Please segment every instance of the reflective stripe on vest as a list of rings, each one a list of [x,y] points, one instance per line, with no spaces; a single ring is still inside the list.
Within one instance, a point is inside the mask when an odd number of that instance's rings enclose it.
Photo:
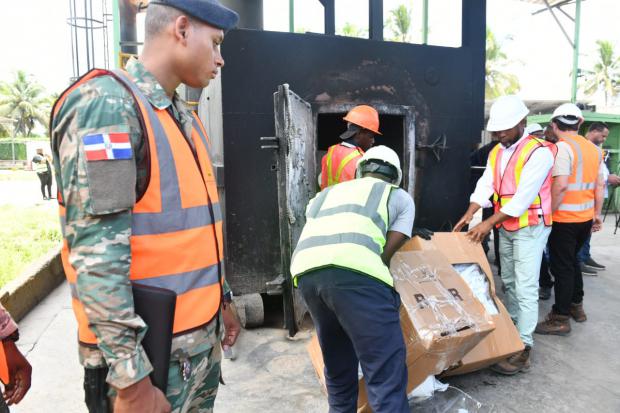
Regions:
[[[501,170],[502,157],[505,151],[501,145],[496,145],[489,155],[489,160],[493,173],[493,180],[494,192],[493,197],[494,209],[496,213],[504,206],[511,201],[518,188],[524,166],[536,150],[550,150],[554,157],[557,151],[556,146],[534,136],[530,136],[520,142],[518,146],[512,154],[502,175]],[[552,222],[551,201],[551,171],[549,171],[546,178],[533,202],[521,216],[510,218],[497,226],[509,231],[515,231],[528,226],[539,225],[541,210],[545,226],[550,226]]]
[[[328,188],[317,195],[309,204],[306,213],[307,220],[291,260],[291,271],[295,286],[300,275],[319,268],[330,266],[345,268],[371,276],[393,287],[393,280],[389,271],[381,258],[386,239],[388,220],[387,204],[390,192],[395,186],[378,179],[368,177],[345,182]]]
[[[223,256],[222,227],[222,217],[215,180],[207,149],[209,145],[207,136],[197,117],[193,114],[193,129],[191,139],[195,148],[195,155],[172,117],[167,111],[154,109],[143,94],[124,72],[97,71],[96,75],[112,75],[131,92],[144,122],[146,136],[150,154],[150,179],[146,191],[132,209],[132,220],[130,280],[140,284],[169,289],[177,294],[173,332],[179,334],[209,323],[217,314],[221,303],[222,265]],[[72,287],[73,305],[78,320],[80,342],[94,345],[97,339],[88,327],[88,321],[78,297],[76,288],[77,276],[68,259],[69,251],[66,239],[63,249],[63,263],[68,280]],[[64,219],[64,207],[61,206],[61,224]],[[84,82],[92,77],[79,80]]]
[[[330,147],[322,162],[322,171],[321,188],[323,189],[341,182],[347,181],[355,178],[355,170],[357,163],[355,161],[363,155],[363,151],[357,147],[349,147],[342,144],[338,144]]]
[[[585,138],[578,135],[562,137],[561,140],[569,145],[573,154],[572,170],[569,179],[566,191],[560,205],[553,215],[554,221],[568,223],[585,222],[594,218],[595,196],[595,191],[600,163],[602,160],[602,153],[600,149]]]

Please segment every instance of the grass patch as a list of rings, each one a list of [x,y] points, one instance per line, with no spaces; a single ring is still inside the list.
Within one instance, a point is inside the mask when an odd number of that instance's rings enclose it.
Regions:
[[[41,257],[61,242],[61,237],[58,216],[55,208],[50,208],[45,205],[27,207],[4,205],[0,207],[0,221],[2,225],[0,229],[0,287],[15,278],[33,261]]]

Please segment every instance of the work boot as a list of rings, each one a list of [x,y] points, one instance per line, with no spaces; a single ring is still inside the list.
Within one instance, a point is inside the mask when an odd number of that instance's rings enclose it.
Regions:
[[[580,266],[581,271],[583,275],[593,276],[597,276],[598,274],[596,270],[585,265],[583,262],[579,264]]]
[[[524,350],[521,352],[511,356],[506,359],[499,362],[492,366],[491,365],[491,370],[498,373],[505,375],[513,375],[519,372],[525,372],[529,370],[530,366],[530,353],[531,347],[527,345]]]
[[[569,334],[571,330],[570,320],[570,316],[563,315],[557,314],[552,311],[546,316],[544,321],[538,323],[534,332],[538,334],[551,335],[557,335],[564,336]]]
[[[573,319],[577,322],[584,322],[588,319],[587,318],[586,314],[583,308],[583,303],[576,304],[571,302],[570,313]]]
[[[605,270],[606,268],[605,266],[598,263],[591,258],[588,258],[585,262],[585,266],[592,268],[590,269],[599,270]]]

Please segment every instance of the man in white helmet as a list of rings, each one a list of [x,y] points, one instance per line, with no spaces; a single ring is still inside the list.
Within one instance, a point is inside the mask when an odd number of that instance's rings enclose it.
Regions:
[[[604,176],[605,170],[601,149],[584,137],[578,134],[579,129],[584,120],[581,110],[574,104],[566,103],[559,106],[553,113],[550,125],[553,133],[558,139],[558,153],[553,169],[553,228],[549,240],[550,268],[555,280],[554,284],[555,302],[545,319],[537,325],[535,333],[566,336],[571,330],[570,318],[578,322],[586,321],[587,317],[583,307],[584,294],[582,272],[579,264],[578,253],[592,232],[600,231],[603,225],[601,214],[604,196],[605,182]]]
[[[291,274],[303,297],[314,321],[325,364],[325,374],[330,412],[356,412],[358,393],[358,363],[361,364],[368,392],[369,403],[375,413],[402,413],[409,412],[406,394],[407,370],[405,362],[406,352],[399,320],[400,297],[393,287],[393,280],[388,267],[393,254],[411,234],[415,210],[413,198],[399,186],[402,176],[398,154],[383,145],[368,150],[357,163],[356,179],[328,187],[311,200],[306,210],[307,221],[291,259]]]
[[[493,369],[500,373],[510,375],[530,369],[529,355],[534,342],[532,335],[538,320],[538,279],[542,254],[551,230],[551,170],[556,149],[554,145],[525,132],[528,109],[517,96],[509,95],[498,98],[491,108],[487,128],[500,143],[490,152],[485,171],[477,183],[476,188],[470,199],[470,206],[453,230],[458,231],[471,222],[474,214],[479,208],[491,206],[489,199],[492,195],[495,214],[469,230],[468,237],[475,242],[480,242],[494,226],[499,227],[499,246],[502,271],[501,275],[506,291],[507,308],[519,331],[526,350],[494,365]]]

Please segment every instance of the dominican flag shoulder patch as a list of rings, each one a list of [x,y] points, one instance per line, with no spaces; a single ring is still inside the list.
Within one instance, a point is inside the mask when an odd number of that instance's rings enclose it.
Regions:
[[[132,149],[128,133],[108,133],[106,134],[97,134],[87,135],[82,138],[87,161],[118,160],[132,158]]]

